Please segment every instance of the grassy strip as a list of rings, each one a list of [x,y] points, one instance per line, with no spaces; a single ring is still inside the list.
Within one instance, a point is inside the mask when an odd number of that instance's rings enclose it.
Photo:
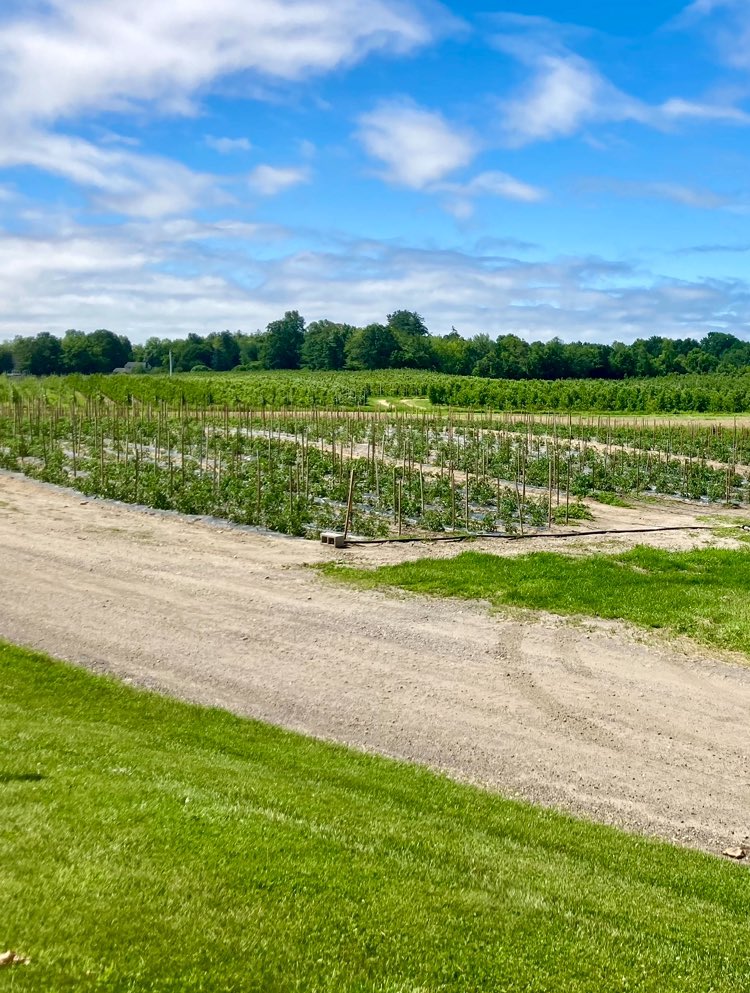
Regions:
[[[216,993],[295,990],[387,993],[593,991],[733,991],[749,988],[750,972],[744,933],[750,896],[750,873],[704,855],[637,838],[462,786],[419,768],[361,754],[213,711],[142,692],[0,643],[0,949],[11,948],[32,958],[31,964],[0,970],[0,989],[53,993],[71,991]]]
[[[663,628],[705,643],[750,654],[750,554],[744,551],[711,549],[674,553],[643,546],[615,555],[598,554],[581,557],[550,553],[533,553],[511,558],[469,551],[451,559],[427,559],[373,570],[357,570],[335,565],[323,567],[327,573],[368,587],[395,586],[418,593],[487,600],[496,605],[513,605],[553,612],[627,620],[646,627]]]

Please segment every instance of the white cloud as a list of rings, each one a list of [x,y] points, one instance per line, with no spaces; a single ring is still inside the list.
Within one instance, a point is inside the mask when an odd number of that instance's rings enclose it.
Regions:
[[[183,244],[210,243],[214,241],[230,242],[261,241],[265,243],[282,241],[289,236],[289,232],[281,225],[246,222],[235,220],[200,221],[190,218],[169,218],[160,220],[130,221],[121,229],[127,237],[137,240],[144,244],[161,246],[161,250]]]
[[[736,200],[707,189],[694,187],[672,182],[654,181],[628,181],[597,179],[581,184],[584,189],[601,190],[625,197],[642,198],[652,198],[666,200],[685,206],[708,210],[733,209],[742,205]]]
[[[743,280],[678,280],[597,258],[564,258],[523,261],[498,255],[442,250],[426,251],[369,241],[342,241],[325,250],[311,249],[262,259],[251,241],[259,239],[265,250],[269,233],[262,229],[170,221],[128,223],[115,230],[69,227],[55,235],[0,234],[0,339],[44,329],[62,333],[67,327],[109,327],[138,341],[152,335],[173,335],[227,328],[257,329],[294,306],[309,320],[327,317],[364,325],[399,307],[419,309],[434,333],[447,332],[453,324],[465,333],[513,331],[534,338],[625,340],[658,332],[673,335],[699,334],[716,327],[750,335],[750,286]]]
[[[494,39],[496,46],[529,67],[530,77],[515,97],[500,103],[502,123],[508,144],[514,147],[571,136],[593,124],[632,121],[667,131],[678,122],[691,120],[740,125],[750,125],[750,114],[730,104],[671,98],[658,105],[650,105],[618,89],[589,61],[567,50],[560,39],[551,38],[551,24],[545,21],[541,27],[524,18],[519,26],[532,33],[500,36]],[[542,32],[538,37],[533,31]]]
[[[470,163],[478,150],[478,142],[471,133],[450,124],[440,113],[428,110],[407,101],[392,101],[383,103],[359,118],[358,137],[369,155],[386,165],[384,178],[393,183],[417,190],[425,190],[458,169]]]
[[[50,0],[0,22],[0,84],[4,95],[0,113],[5,120],[52,121],[89,111],[118,111],[146,102],[168,112],[190,112],[196,94],[222,76],[246,72],[270,79],[294,80],[356,62],[375,50],[403,54],[428,43],[451,23],[448,14],[434,4],[428,12],[401,0],[215,0],[184,0],[156,3],[151,0]]]
[[[434,0],[215,0],[209,5],[203,0],[47,0],[0,12],[0,166],[25,165],[55,173],[96,192],[99,202],[107,209],[148,216],[179,213],[213,195],[210,178],[155,156],[105,151],[90,142],[63,134],[61,128],[86,115],[143,110],[158,114],[193,114],[201,94],[231,76],[237,92],[256,92],[259,81],[291,82],[351,64],[374,52],[404,54],[426,44],[457,23]],[[208,138],[209,144],[222,154],[249,149],[248,139]]]
[[[633,191],[634,195],[652,196],[670,200],[684,206],[713,210],[729,205],[731,201],[709,190],[693,188],[679,184],[654,182],[640,185],[633,183]]]
[[[213,150],[222,155],[226,155],[238,152],[247,152],[251,150],[252,146],[249,140],[245,137],[235,138],[206,135],[204,139],[206,145]]]
[[[694,2],[688,5],[683,12],[681,16],[683,20],[696,14],[701,15],[709,14],[718,9],[732,7],[734,4],[734,0],[694,0]]]
[[[588,62],[576,56],[543,55],[535,64],[532,79],[517,97],[504,104],[504,127],[512,145],[520,146],[531,142],[569,136],[591,122],[602,119],[603,108],[607,107],[607,119],[621,119],[629,115],[630,102],[610,85]]]
[[[58,175],[93,191],[98,204],[104,208],[121,213],[152,217],[186,212],[199,202],[215,200],[217,195],[212,177],[197,173],[170,159],[144,155],[125,150],[99,147],[81,138],[58,133],[29,130],[15,132],[11,140],[0,142],[0,168],[27,165]]]
[[[742,254],[750,252],[750,243],[740,244],[706,244],[690,246],[680,249],[675,250],[674,254],[678,255],[697,254]]]
[[[485,197],[496,197],[526,203],[535,203],[544,199],[547,195],[545,190],[523,182],[503,172],[495,171],[487,171],[481,173],[464,183],[440,183],[431,188],[431,192],[440,193],[446,197],[445,204],[447,210],[459,219],[466,219],[472,216],[474,209],[474,200]]]
[[[262,163],[252,171],[247,179],[252,190],[264,196],[273,196],[297,185],[310,182],[310,173],[306,167],[276,167]]]
[[[450,181],[446,177],[470,164],[480,150],[479,140],[474,134],[449,122],[442,114],[419,106],[410,100],[382,102],[375,109],[359,118],[358,138],[368,153],[387,167],[380,175],[390,183],[440,197],[445,209],[459,219],[465,219],[473,215],[475,199],[483,197],[497,197],[529,203],[544,199],[545,192],[504,172],[493,170],[485,171],[466,181]]]
[[[719,54],[721,61],[729,66],[743,70],[750,70],[750,8],[745,0],[699,0],[687,8],[683,22],[688,24],[705,20],[705,30],[712,40]]]
[[[660,105],[656,110],[668,120],[691,119],[712,121],[723,123],[745,125],[750,124],[750,114],[734,106],[695,102],[677,98],[673,98]]]
[[[474,197],[479,196],[493,196],[526,202],[537,202],[545,198],[545,192],[541,189],[522,182],[503,172],[487,171],[479,174],[465,184],[443,184],[435,189],[442,191],[455,193],[460,196]]]

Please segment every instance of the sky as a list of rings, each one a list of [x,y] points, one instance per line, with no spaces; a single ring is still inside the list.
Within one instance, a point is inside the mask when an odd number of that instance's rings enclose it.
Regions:
[[[112,329],[134,341],[227,329],[254,332],[294,308],[309,321],[325,318],[363,326],[399,309],[418,310],[432,333],[515,333],[530,339],[626,341],[655,334],[698,337],[722,329],[750,339],[750,3],[746,0],[659,0],[481,3],[404,0],[2,0],[0,33],[0,340],[41,331]]]

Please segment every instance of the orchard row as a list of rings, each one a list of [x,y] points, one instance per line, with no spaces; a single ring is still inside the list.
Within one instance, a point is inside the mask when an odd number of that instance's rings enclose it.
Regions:
[[[191,514],[208,515],[285,533],[315,537],[322,530],[335,529],[369,537],[454,531],[511,533],[563,524],[587,515],[580,498],[597,494],[652,494],[722,503],[748,501],[748,477],[735,456],[745,453],[747,440],[740,432],[715,435],[716,444],[694,450],[731,456],[727,461],[676,453],[699,445],[698,436],[682,429],[666,437],[668,448],[650,447],[664,438],[634,424],[626,439],[605,422],[520,418],[501,415],[465,418],[289,411],[226,407],[220,410],[162,404],[115,404],[101,400],[67,404],[19,400],[0,406],[0,467],[78,489],[84,493]]]
[[[73,397],[102,398],[116,402],[185,403],[195,406],[222,405],[279,408],[372,408],[389,398],[426,398],[431,404],[459,408],[528,411],[601,411],[643,413],[697,412],[734,413],[750,412],[750,373],[665,376],[646,379],[608,380],[532,380],[488,379],[416,370],[402,369],[365,372],[256,372],[207,374],[81,375],[13,380],[0,375],[0,401],[11,401],[15,395],[69,400]]]

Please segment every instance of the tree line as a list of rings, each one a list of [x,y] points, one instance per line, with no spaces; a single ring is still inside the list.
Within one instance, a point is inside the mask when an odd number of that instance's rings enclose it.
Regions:
[[[171,366],[175,372],[277,370],[346,370],[419,369],[492,379],[533,380],[582,379],[626,379],[676,374],[729,373],[750,367],[750,344],[726,332],[710,332],[700,339],[674,339],[656,335],[627,344],[565,343],[556,338],[546,342],[531,342],[511,333],[494,338],[482,333],[466,338],[453,329],[449,335],[431,335],[419,313],[399,309],[387,316],[386,322],[357,327],[324,319],[307,324],[297,311],[288,311],[283,318],[269,323],[265,331],[252,334],[226,331],[175,339],[152,337],[144,344],[132,345],[127,337],[102,329],[89,333],[69,329],[61,339],[45,331],[32,337],[19,336],[0,347],[0,371],[37,375],[109,373],[129,362],[137,362],[140,370],[167,371]]]

